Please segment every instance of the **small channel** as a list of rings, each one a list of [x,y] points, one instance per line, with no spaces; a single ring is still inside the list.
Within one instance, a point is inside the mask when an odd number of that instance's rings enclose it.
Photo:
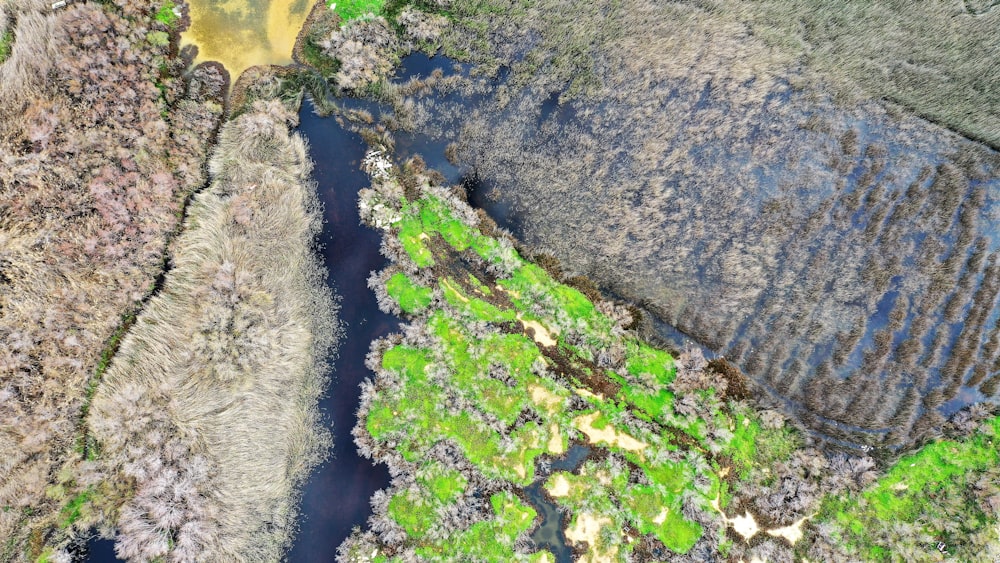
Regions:
[[[527,499],[541,519],[540,524],[532,534],[531,538],[539,548],[549,550],[554,554],[556,563],[570,563],[572,559],[572,551],[567,545],[565,535],[562,524],[563,514],[558,511],[558,507],[543,490],[543,485],[551,473],[557,471],[575,471],[591,452],[591,448],[575,443],[563,456],[552,461],[549,466],[549,471],[545,472],[530,485],[524,489]]]

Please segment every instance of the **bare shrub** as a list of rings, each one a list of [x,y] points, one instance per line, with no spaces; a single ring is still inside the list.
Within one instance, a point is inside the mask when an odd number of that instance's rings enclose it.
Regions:
[[[339,87],[349,90],[358,90],[386,76],[398,61],[398,53],[401,45],[395,33],[382,16],[377,18],[352,20],[342,27],[333,29],[327,36],[318,42],[325,55],[340,62],[340,67],[334,78]]]
[[[223,108],[214,100],[185,97],[182,71],[169,46],[146,40],[157,24],[151,18],[162,2],[79,3],[54,11],[47,0],[2,3],[3,13],[14,36],[11,56],[0,65],[0,343],[0,507],[1,560],[36,560],[47,546],[57,553],[68,541],[103,517],[102,503],[115,489],[102,485],[89,458],[95,455],[82,420],[88,409],[89,397],[129,315],[153,287],[156,275],[163,269],[168,237],[178,224],[186,197],[202,183],[207,141],[214,131]],[[63,514],[62,507],[77,502],[79,510]]]

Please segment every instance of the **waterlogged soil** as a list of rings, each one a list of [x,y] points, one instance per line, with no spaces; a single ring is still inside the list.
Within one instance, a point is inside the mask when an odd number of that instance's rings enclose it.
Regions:
[[[565,526],[563,514],[559,512],[558,507],[544,490],[544,485],[548,474],[544,474],[529,486],[523,489],[528,501],[539,515],[540,523],[531,536],[536,545],[553,553],[556,563],[570,563],[572,559],[572,550],[566,545]],[[573,444],[563,456],[552,461],[549,467],[549,472],[564,471],[576,471],[591,452],[591,448],[580,444]]]
[[[737,82],[734,77],[701,75],[696,64],[689,69],[648,69],[644,84],[616,83],[624,72],[608,68],[604,86],[590,97],[564,96],[566,91],[543,89],[545,76],[526,78],[528,88],[498,77],[494,95],[447,116],[429,111],[435,100],[417,100],[413,113],[427,117],[416,126],[427,134],[460,129],[453,151],[475,186],[470,198],[535,251],[556,255],[567,273],[588,275],[607,293],[638,303],[656,315],[653,326],[675,345],[693,341],[734,363],[756,382],[758,389],[830,446],[856,449],[869,445],[889,456],[934,433],[951,413],[980,401],[995,401],[1000,385],[1000,240],[995,236],[1000,186],[1000,154],[933,124],[870,101],[845,107],[825,94],[773,77]]]

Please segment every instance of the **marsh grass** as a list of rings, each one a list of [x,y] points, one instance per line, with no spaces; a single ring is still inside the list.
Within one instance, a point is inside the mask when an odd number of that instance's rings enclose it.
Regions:
[[[148,303],[121,344],[92,402],[89,424],[100,445],[100,461],[111,480],[132,484],[121,488],[116,553],[132,561],[155,558],[269,561],[280,559],[294,529],[297,489],[312,466],[325,456],[329,441],[315,406],[325,384],[325,360],[335,337],[336,311],[312,245],[321,223],[304,141],[287,130],[296,116],[278,101],[258,101],[252,109],[224,127],[209,165],[213,184],[193,199],[184,229],[173,249],[173,263],[161,292]]]

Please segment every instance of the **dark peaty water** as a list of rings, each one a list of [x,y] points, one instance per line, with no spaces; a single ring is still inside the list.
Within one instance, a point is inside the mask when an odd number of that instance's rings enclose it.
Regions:
[[[375,491],[389,485],[389,474],[384,466],[373,466],[370,461],[359,457],[350,432],[356,422],[355,413],[359,404],[359,383],[371,374],[363,364],[371,342],[397,329],[399,320],[381,312],[366,282],[369,272],[385,267],[386,261],[379,253],[381,236],[375,231],[361,225],[356,204],[358,190],[368,185],[368,178],[359,168],[366,149],[359,136],[343,129],[332,119],[320,118],[313,114],[311,104],[305,103],[300,113],[299,131],[308,139],[310,155],[315,164],[313,176],[318,185],[318,194],[325,207],[325,223],[321,238],[322,253],[330,275],[329,281],[342,298],[340,313],[346,332],[341,342],[328,394],[321,402],[321,407],[334,432],[333,457],[315,470],[304,488],[299,529],[288,557],[288,561],[328,563],[333,560],[338,546],[350,533],[353,526],[363,526],[370,512],[369,499]]]

